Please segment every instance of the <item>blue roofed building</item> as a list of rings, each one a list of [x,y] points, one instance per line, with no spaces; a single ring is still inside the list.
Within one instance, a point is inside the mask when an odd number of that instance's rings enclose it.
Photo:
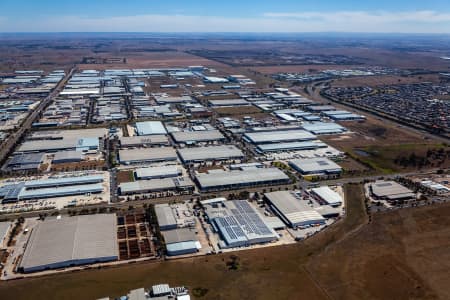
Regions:
[[[91,138],[81,138],[77,141],[76,146],[76,151],[81,151],[98,150],[99,148],[99,138],[95,138],[89,137]]]

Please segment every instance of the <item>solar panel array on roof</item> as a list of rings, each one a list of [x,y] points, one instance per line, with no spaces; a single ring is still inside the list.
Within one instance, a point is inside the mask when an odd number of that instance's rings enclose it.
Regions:
[[[209,218],[218,230],[227,247],[236,247],[247,246],[252,244],[269,242],[277,239],[278,235],[265,223],[261,215],[245,200],[236,200],[232,201],[222,201],[223,207],[216,208],[206,203],[207,208],[206,212]]]

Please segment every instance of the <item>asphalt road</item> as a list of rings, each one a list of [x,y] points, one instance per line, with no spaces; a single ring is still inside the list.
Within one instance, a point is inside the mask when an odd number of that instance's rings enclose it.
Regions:
[[[68,80],[72,75],[76,68],[75,65],[58,84],[52,92],[43,100],[41,102],[35,110],[27,117],[23,123],[15,133],[11,134],[0,150],[0,163],[3,164],[19,141],[20,141],[31,127],[33,123],[37,121],[40,115],[51,102],[55,96],[57,96],[63,88]]]

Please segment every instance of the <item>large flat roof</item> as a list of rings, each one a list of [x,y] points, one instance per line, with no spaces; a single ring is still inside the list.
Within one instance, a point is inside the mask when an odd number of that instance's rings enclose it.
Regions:
[[[315,140],[316,136],[307,131],[303,130],[291,130],[287,131],[277,131],[257,132],[253,132],[245,133],[244,137],[251,142],[256,144],[265,143],[287,142],[292,141],[300,141]]]
[[[53,187],[34,189],[22,189],[18,196],[18,200],[38,199],[45,198],[52,198],[57,197],[77,195],[81,195],[91,193],[100,193],[104,191],[103,185],[99,183],[94,184],[86,184],[76,185],[57,187]]]
[[[168,144],[169,141],[167,136],[163,135],[153,135],[151,136],[140,136],[122,137],[119,139],[122,147],[132,146],[151,145]]]
[[[214,222],[228,246],[241,246],[247,244],[261,243],[276,240],[278,236],[265,222],[261,214],[245,200],[235,200],[231,201],[223,201],[221,207],[220,205],[216,207],[205,204],[207,214],[209,219]]]
[[[104,260],[116,260],[118,257],[118,248],[116,228],[116,214],[97,214],[72,217],[63,217],[60,219],[48,219],[38,224],[32,231],[21,262],[20,266],[24,268],[25,272],[39,270],[48,267],[61,267],[83,263],[87,261]]]
[[[336,134],[345,132],[347,129],[344,127],[336,123],[328,122],[314,122],[310,123],[304,124],[301,126],[306,130],[318,135],[321,134]]]
[[[170,230],[162,232],[163,237],[166,244],[178,243],[183,242],[190,241],[194,241],[198,240],[195,234],[195,231],[192,230],[187,228],[182,228],[178,229]]]
[[[331,160],[327,158],[303,158],[301,159],[294,159],[289,161],[289,165],[301,173],[332,173],[341,172],[342,168],[337,164]]]
[[[107,134],[107,129],[103,128],[94,128],[92,129],[66,130],[40,131],[35,132],[28,137],[22,145],[18,148],[17,152],[27,152],[50,151],[73,149],[86,146],[81,140],[85,140],[90,142],[90,139],[94,139],[102,137]]]
[[[220,170],[209,171],[209,173],[200,173],[196,174],[196,178],[199,183],[201,188],[204,189],[219,187],[241,186],[255,184],[261,184],[282,181],[288,181],[289,177],[282,171],[276,168],[253,168],[255,169],[235,170],[228,171]]]
[[[171,147],[162,147],[158,148],[154,148],[132,149],[123,149],[119,150],[119,158],[121,163],[125,163],[142,162],[148,161],[149,162],[154,161],[177,160],[177,155],[175,149]]]
[[[324,143],[319,141],[305,141],[303,142],[291,142],[283,143],[265,144],[261,144],[257,146],[258,151],[263,152],[273,152],[281,151],[304,150],[310,150],[320,148],[324,148],[328,146]]]
[[[330,187],[326,186],[320,186],[322,187],[313,188],[312,191],[314,193],[318,196],[324,201],[328,204],[333,206],[338,205],[340,205],[343,201],[342,197],[336,192],[331,189]]]
[[[306,203],[301,203],[308,201],[298,199],[292,192],[288,191],[278,191],[264,194],[265,196],[276,209],[281,216],[284,221],[290,223],[291,226],[296,226],[316,222],[323,222],[325,219],[316,211]]]
[[[168,166],[160,166],[144,168],[139,168],[134,171],[136,178],[140,179],[143,178],[157,178],[174,177],[178,176],[182,174],[182,168],[179,166],[175,165],[172,165]]]
[[[373,183],[372,182],[371,187],[372,191],[375,196],[380,197],[385,197],[389,199],[403,198],[414,197],[415,195],[412,190],[409,189],[405,187],[394,181],[377,181]]]
[[[204,130],[202,131],[188,131],[172,132],[171,134],[174,139],[177,143],[199,142],[214,141],[221,140],[225,139],[225,138],[222,133],[218,130]]]
[[[225,99],[221,100],[210,100],[208,101],[211,106],[247,106],[252,104],[247,101],[248,100],[242,99]]]
[[[193,187],[193,183],[189,177],[179,177],[175,178],[168,178],[145,180],[137,180],[139,181],[121,183],[119,186],[122,194],[154,192],[154,191],[169,190],[179,188],[183,189]]]
[[[154,206],[154,208],[158,223],[159,227],[162,228],[169,226],[177,226],[177,221],[175,217],[171,207],[167,204],[159,204]]]
[[[236,158],[240,158],[245,157],[243,153],[240,149],[233,145],[218,145],[220,146],[199,147],[178,149],[178,152],[181,158],[185,162],[197,161],[216,160],[223,160]]]
[[[163,135],[167,133],[167,132],[162,122],[158,121],[149,121],[145,122],[138,122],[136,123],[136,127],[137,135],[141,136],[150,135]]]

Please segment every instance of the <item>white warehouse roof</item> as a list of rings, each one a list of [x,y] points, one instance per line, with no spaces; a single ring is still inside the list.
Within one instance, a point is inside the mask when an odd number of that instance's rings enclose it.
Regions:
[[[341,196],[336,192],[331,189],[327,186],[320,186],[322,187],[314,188],[313,187],[312,192],[317,195],[317,196],[328,204],[332,206],[334,206],[342,204],[343,200]]]
[[[32,231],[20,265],[27,272],[39,271],[48,268],[58,268],[81,264],[92,263],[99,261],[109,261],[118,259],[118,246],[116,228],[116,218],[115,214],[97,214],[46,220],[39,223]]]
[[[312,224],[313,223],[323,223],[325,220],[322,215],[306,204],[301,202],[302,201],[306,202],[306,200],[301,200],[296,197],[292,192],[288,191],[278,191],[264,194],[267,199],[283,221],[289,225],[293,227]]]
[[[237,159],[245,157],[243,153],[240,149],[233,145],[221,145],[219,146],[200,147],[192,148],[186,148],[178,149],[178,152],[181,158],[184,162],[202,161],[215,160],[220,160]]]
[[[137,122],[136,125],[137,135],[141,136],[146,135],[157,135],[166,134],[167,132],[162,122],[158,121],[148,121],[146,122]]]

